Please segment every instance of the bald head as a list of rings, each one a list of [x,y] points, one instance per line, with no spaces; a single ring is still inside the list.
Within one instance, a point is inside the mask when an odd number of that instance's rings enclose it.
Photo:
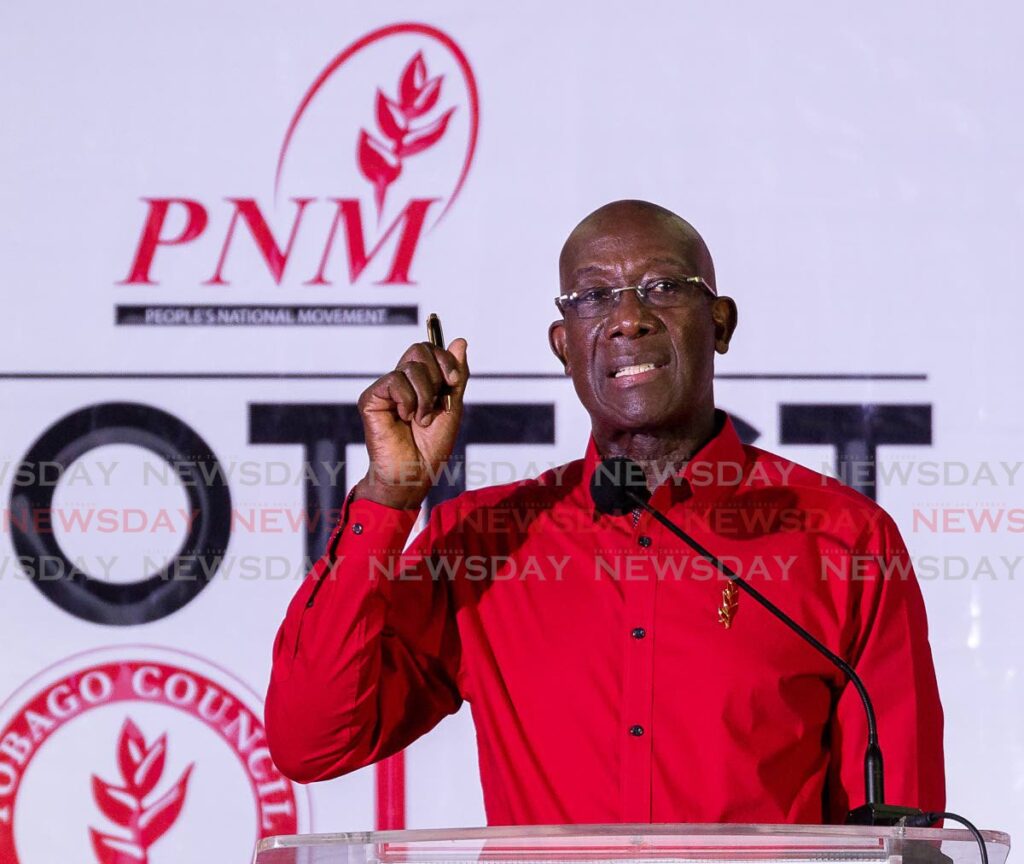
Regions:
[[[670,238],[681,259],[692,263],[694,275],[701,275],[711,288],[717,293],[713,261],[704,240],[692,225],[673,212],[653,203],[640,200],[619,200],[602,206],[588,215],[573,229],[562,248],[559,260],[560,279],[564,290],[573,282],[583,251],[596,248],[612,248],[634,243],[638,237],[657,235],[661,237]]]
[[[702,238],[690,224],[667,209],[644,201],[626,200],[609,203],[590,214],[572,231],[562,250],[559,263],[562,294],[557,305],[563,316],[549,326],[549,341],[591,418],[595,442],[602,454],[649,458],[652,451],[642,442],[689,454],[712,435],[714,423],[714,356],[727,351],[738,318],[733,299],[717,295],[712,259]],[[701,277],[712,292],[704,291],[692,277]],[[581,311],[581,297],[591,304]]]

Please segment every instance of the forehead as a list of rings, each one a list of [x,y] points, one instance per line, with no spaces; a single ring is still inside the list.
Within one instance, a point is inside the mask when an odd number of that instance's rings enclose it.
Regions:
[[[579,228],[572,234],[563,249],[559,264],[561,281],[569,283],[589,275],[605,273],[625,276],[640,275],[651,268],[668,267],[684,270],[688,275],[699,274],[700,257],[698,245],[683,227],[673,220],[649,217],[605,220]]]

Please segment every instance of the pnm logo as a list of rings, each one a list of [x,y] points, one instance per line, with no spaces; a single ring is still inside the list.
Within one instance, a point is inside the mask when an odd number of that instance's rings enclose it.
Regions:
[[[117,284],[133,286],[158,284],[158,270],[180,282],[223,287],[244,276],[248,282],[268,276],[279,286],[293,270],[306,286],[331,286],[341,274],[351,285],[378,259],[381,285],[413,284],[411,269],[421,236],[441,221],[460,193],[473,160],[479,128],[479,101],[476,81],[465,54],[450,37],[427,24],[397,24],[371,32],[343,50],[323,69],[303,96],[287,128],[278,155],[272,196],[276,205],[285,194],[291,204],[290,222],[254,197],[225,197],[215,205],[184,197],[143,197],[147,210],[126,277]],[[376,92],[374,124],[367,122],[374,87]],[[341,265],[336,247],[343,248],[348,267]],[[353,100],[353,92],[366,92],[366,100]],[[250,240],[240,238],[242,225]]]
[[[109,783],[94,774],[91,781],[94,800],[107,819],[121,829],[118,834],[110,834],[90,827],[92,843],[98,864],[125,864],[129,861],[144,864],[148,861],[148,850],[176,821],[184,804],[190,775],[195,763],[189,764],[175,783],[162,794],[152,797],[164,771],[167,746],[166,733],[147,747],[143,734],[129,717],[122,726],[117,749],[120,784]]]

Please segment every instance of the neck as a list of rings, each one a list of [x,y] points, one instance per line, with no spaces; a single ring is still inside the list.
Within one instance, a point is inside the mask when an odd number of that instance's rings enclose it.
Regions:
[[[715,417],[713,408],[697,422],[669,431],[605,430],[593,429],[593,435],[598,451],[603,457],[624,456],[640,464],[644,470],[649,488],[653,490],[660,482],[684,469],[694,454],[715,435]]]

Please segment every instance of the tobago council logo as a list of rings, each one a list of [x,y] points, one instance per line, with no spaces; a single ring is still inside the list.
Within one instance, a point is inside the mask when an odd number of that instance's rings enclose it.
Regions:
[[[313,289],[369,283],[385,286],[414,285],[414,265],[423,237],[448,214],[464,186],[474,158],[480,123],[480,103],[475,76],[465,54],[450,36],[427,24],[403,23],[380,28],[353,42],[328,62],[303,93],[283,133],[274,165],[271,161],[262,194],[239,196],[211,189],[211,196],[141,197],[145,210],[118,288],[149,300],[157,290],[165,300],[169,288],[179,292],[205,286],[271,290],[278,286],[304,286],[304,297]],[[171,307],[117,306],[117,324],[347,323],[416,324],[415,307],[383,307],[384,315],[351,314],[348,321],[317,321],[313,315],[233,321],[227,306],[178,306],[176,315],[154,314],[146,321],[144,310]]]
[[[270,836],[309,830],[307,793],[282,776],[274,765],[266,745],[261,702],[252,691],[228,673],[194,655],[155,647],[117,646],[73,655],[29,681],[0,708],[0,858],[4,864],[69,861],[91,864],[145,864],[205,859],[243,864],[251,859],[256,842]]]

